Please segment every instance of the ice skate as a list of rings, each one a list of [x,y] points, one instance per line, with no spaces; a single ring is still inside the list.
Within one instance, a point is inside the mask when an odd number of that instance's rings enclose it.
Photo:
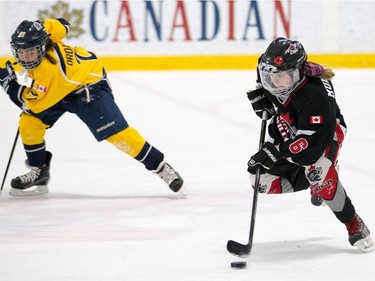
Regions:
[[[31,171],[23,175],[19,176],[15,178],[11,181],[11,189],[9,193],[12,196],[27,196],[40,195],[48,193],[48,184],[50,179],[50,175],[49,171],[50,167],[50,163],[52,156],[51,152],[47,152],[47,159],[46,163],[41,167],[37,167],[29,166],[27,159],[25,163]]]
[[[353,218],[347,223],[345,224],[348,231],[349,237],[349,241],[352,246],[356,246],[360,251],[365,252],[369,252],[375,249],[375,245],[373,241],[370,236],[370,232],[366,225],[364,223],[362,219],[356,214],[355,214]]]
[[[183,186],[184,181],[177,171],[172,168],[169,164],[163,161],[159,164],[159,167],[153,172],[155,173],[168,184],[169,188],[174,192],[179,192],[185,194],[186,194],[186,191]]]

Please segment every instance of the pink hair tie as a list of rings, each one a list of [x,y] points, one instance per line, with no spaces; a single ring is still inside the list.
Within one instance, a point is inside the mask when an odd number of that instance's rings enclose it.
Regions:
[[[324,67],[319,64],[308,61],[306,61],[304,65],[304,74],[310,76],[321,76],[324,72]]]

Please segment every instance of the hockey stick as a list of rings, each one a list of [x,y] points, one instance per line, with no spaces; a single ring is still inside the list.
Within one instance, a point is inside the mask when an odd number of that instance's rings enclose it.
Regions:
[[[4,183],[6,179],[7,174],[9,169],[10,164],[13,157],[13,155],[17,142],[19,135],[19,131],[17,128],[17,131],[13,145],[9,159],[7,165],[3,179],[1,186],[0,193],[1,193],[3,189]]]
[[[249,257],[250,253],[252,247],[253,241],[256,214],[258,198],[258,188],[260,181],[260,170],[259,167],[256,171],[253,199],[252,206],[250,229],[248,243],[245,245],[232,240],[227,241],[227,250],[232,254],[239,257],[244,258]],[[265,135],[267,122],[267,113],[264,109],[262,115],[261,134],[260,132],[259,149],[257,150],[261,150],[265,139]]]

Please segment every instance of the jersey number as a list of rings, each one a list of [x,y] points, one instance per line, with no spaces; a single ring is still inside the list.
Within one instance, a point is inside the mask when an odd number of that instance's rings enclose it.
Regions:
[[[308,143],[306,139],[305,138],[301,138],[290,144],[289,149],[293,154],[295,154],[300,153],[300,152],[308,147]]]
[[[86,51],[91,55],[87,56],[82,56],[77,53],[75,53],[78,63],[80,64],[80,60],[97,60],[97,56],[93,53],[89,51]]]

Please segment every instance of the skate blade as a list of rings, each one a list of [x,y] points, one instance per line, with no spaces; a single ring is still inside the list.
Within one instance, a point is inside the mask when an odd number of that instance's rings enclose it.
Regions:
[[[48,186],[46,185],[40,186],[42,185],[36,185],[38,186],[33,186],[29,188],[25,189],[19,189],[11,188],[9,192],[9,195],[14,196],[35,196],[42,195],[48,193]]]
[[[185,182],[177,192],[178,196],[179,194],[181,198],[185,198],[188,197],[188,190],[185,184]]]
[[[374,242],[370,236],[368,236],[364,238],[359,240],[355,243],[354,244],[359,250],[365,253],[367,253],[373,251],[375,249],[375,245]]]

